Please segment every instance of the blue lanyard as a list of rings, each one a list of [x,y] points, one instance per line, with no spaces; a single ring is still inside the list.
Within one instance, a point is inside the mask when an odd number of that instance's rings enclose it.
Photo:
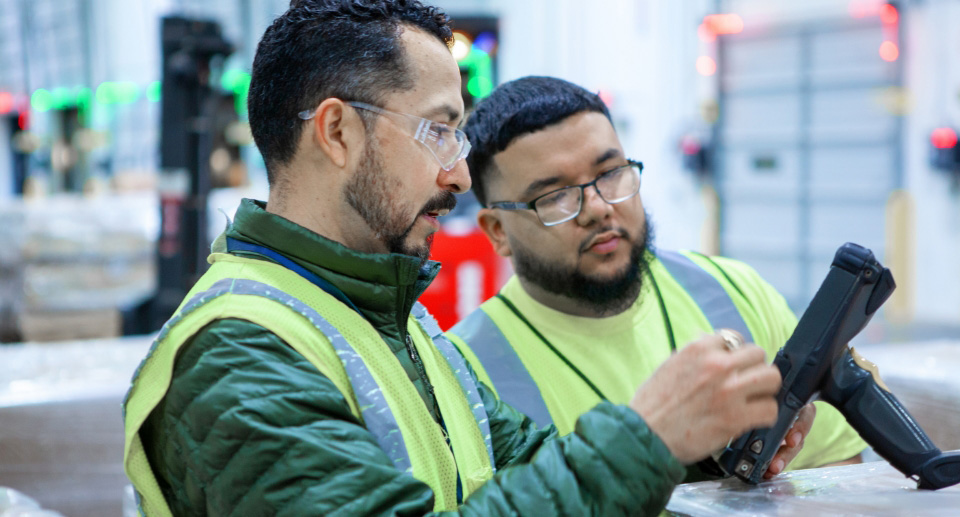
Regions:
[[[269,248],[227,237],[227,248],[229,252],[237,251],[248,252],[259,254],[269,258],[290,270],[296,273],[329,294],[355,311],[363,317],[363,313],[359,309],[343,292],[334,285],[306,269],[287,257]]]

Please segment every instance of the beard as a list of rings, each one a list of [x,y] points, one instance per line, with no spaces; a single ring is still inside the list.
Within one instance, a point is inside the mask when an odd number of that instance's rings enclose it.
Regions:
[[[427,201],[411,221],[409,216],[410,210],[397,200],[398,193],[403,192],[403,182],[398,178],[388,176],[384,171],[381,153],[374,139],[368,136],[364,152],[356,172],[343,188],[343,195],[350,206],[355,209],[364,221],[390,253],[399,253],[417,258],[423,263],[428,261],[433,240],[433,234],[429,235],[422,244],[408,243],[408,238],[420,215],[443,209],[452,210],[456,205],[456,198],[447,190]]]
[[[517,246],[515,241],[510,244],[513,252],[516,274],[548,292],[586,303],[600,315],[611,315],[620,313],[630,307],[636,300],[642,287],[643,278],[649,269],[649,259],[644,252],[653,247],[653,232],[649,215],[645,213],[644,224],[636,240],[630,239],[630,235],[624,230],[620,230],[620,236],[632,244],[628,263],[622,269],[607,277],[590,276],[579,270],[579,257],[576,265],[569,266],[538,257],[523,246]],[[595,236],[613,228],[603,227],[596,230],[583,241],[584,245]],[[581,249],[577,252],[582,256],[585,250]]]

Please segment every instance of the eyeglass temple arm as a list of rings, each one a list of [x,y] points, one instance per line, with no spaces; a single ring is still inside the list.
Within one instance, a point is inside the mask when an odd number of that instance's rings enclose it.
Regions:
[[[494,202],[489,205],[493,208],[497,208],[509,210],[519,210],[534,209],[531,203],[519,202]]]

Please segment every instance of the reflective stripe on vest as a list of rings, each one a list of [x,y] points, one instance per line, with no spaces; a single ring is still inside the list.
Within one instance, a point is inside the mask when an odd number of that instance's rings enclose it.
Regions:
[[[670,274],[695,302],[706,317],[714,329],[729,328],[737,331],[745,338],[745,342],[750,343],[754,342],[752,335],[741,314],[727,292],[717,279],[694,262],[688,257],[675,251],[657,250],[656,255],[660,262]]]
[[[500,329],[484,310],[476,309],[449,331],[466,342],[482,364],[496,389],[513,407],[526,415],[541,427],[553,424],[552,419],[538,387],[516,352]]]
[[[517,409],[532,419],[541,427],[554,423],[539,388],[513,347],[498,326],[483,309],[478,308],[448,331],[462,339],[479,359],[501,397]],[[716,278],[687,257],[677,252],[658,250],[656,255],[665,268],[696,303],[714,329],[725,328],[736,330],[744,336],[746,342],[753,342],[752,335],[730,296]],[[485,303],[504,303],[491,300]]]
[[[454,372],[462,388],[479,427],[489,454],[491,465],[496,465],[493,453],[492,440],[488,417],[482,400],[475,384],[470,376],[464,359],[449,340],[443,336],[443,332],[436,320],[421,303],[416,302],[411,312],[426,333],[432,340],[437,348],[450,365]]]
[[[350,380],[366,428],[373,434],[381,448],[388,456],[399,471],[412,472],[411,462],[398,424],[371,372],[361,358],[337,329],[318,313],[301,301],[275,287],[251,280],[233,279],[223,279],[214,284],[208,292],[211,297],[228,293],[254,295],[261,296],[281,303],[305,317],[326,337],[337,353]],[[205,296],[205,292],[197,296]]]
[[[292,342],[309,341],[310,329],[315,329],[324,335],[331,345],[324,354],[332,357],[334,353],[344,369],[338,373],[334,370],[328,376],[345,396],[353,414],[364,421],[364,425],[374,436],[378,444],[399,470],[412,474],[425,467],[431,473],[435,467],[423,462],[425,443],[433,443],[432,432],[420,433],[413,428],[415,435],[404,441],[404,425],[396,420],[395,411],[402,416],[410,413],[402,407],[391,408],[371,370],[395,363],[389,360],[369,366],[340,331],[315,309],[318,300],[308,297],[302,301],[275,286],[290,281],[299,282],[300,278],[293,279],[289,271],[259,260],[227,256],[217,259],[208,274],[214,277],[204,292],[196,292],[165,326],[147,357],[134,375],[134,384],[124,403],[124,418],[127,431],[125,454],[125,468],[137,487],[137,497],[141,510],[152,508],[151,514],[169,515],[169,511],[146,459],[139,437],[139,430],[148,413],[155,406],[145,406],[141,396],[134,397],[141,372],[153,356],[168,356],[151,367],[154,372],[167,360],[172,364],[173,359],[169,352],[180,346],[192,332],[197,332],[208,318],[229,317],[238,310],[251,316],[238,316],[271,329],[269,322],[259,320],[257,305],[242,301],[239,305],[222,305],[229,300],[224,295],[256,296],[270,300],[279,311],[291,310],[303,318],[296,326],[275,329],[281,337],[294,327],[302,330]],[[453,390],[438,391],[438,401],[443,409],[450,407],[454,408],[448,416],[448,424],[460,428],[459,432],[444,444],[442,432],[437,427],[435,446],[450,452],[450,446],[465,453],[463,466],[459,455],[449,457],[456,462],[453,473],[462,469],[465,476],[464,497],[478,488],[492,475],[493,452],[487,415],[474,383],[462,359],[452,346],[447,343],[437,347],[421,348],[421,358],[436,356],[439,361],[430,371],[439,372],[440,378],[449,378],[442,385],[454,386]],[[435,511],[456,509],[454,484],[447,487],[445,480],[441,486],[425,480],[436,494]],[[436,324],[421,305],[414,316],[425,338],[434,332],[431,326]],[[216,308],[210,315],[202,315],[197,311],[204,305],[211,302],[222,307],[236,306],[229,315]],[[331,367],[311,351],[304,356],[325,374]],[[188,323],[185,336],[169,338],[180,322]],[[464,395],[462,410],[455,401],[458,387]],[[383,340],[371,326],[367,339]],[[165,339],[173,339],[163,353],[157,352]],[[251,276],[240,271],[250,271],[251,264],[258,273]],[[476,441],[466,432],[473,425]],[[415,448],[412,453],[406,448],[411,439]],[[138,416],[128,418],[128,410],[133,410]],[[398,374],[405,379],[402,368],[397,364]],[[405,405],[408,398],[393,400]],[[141,494],[150,504],[140,501]],[[368,350],[367,344],[357,350]],[[161,393],[165,393],[168,385],[163,386]],[[419,457],[421,460],[411,460],[411,456]],[[423,405],[418,397],[414,402]],[[132,471],[143,475],[132,476]],[[244,275],[249,278],[231,278]],[[166,375],[169,383],[169,370]]]

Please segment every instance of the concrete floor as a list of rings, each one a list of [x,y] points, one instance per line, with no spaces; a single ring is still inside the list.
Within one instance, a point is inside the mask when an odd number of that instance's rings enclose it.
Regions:
[[[133,373],[148,350],[152,336],[130,338],[0,346],[0,486],[12,488],[37,501],[43,508],[57,511],[68,517],[110,517],[123,515],[125,488],[129,483],[123,471],[123,429],[121,405]]]
[[[108,397],[90,400],[30,405],[0,408],[0,484],[19,491],[37,501],[43,508],[57,511],[68,517],[99,517],[123,515],[123,489],[128,482],[122,468],[123,450],[123,433],[119,397]]]

